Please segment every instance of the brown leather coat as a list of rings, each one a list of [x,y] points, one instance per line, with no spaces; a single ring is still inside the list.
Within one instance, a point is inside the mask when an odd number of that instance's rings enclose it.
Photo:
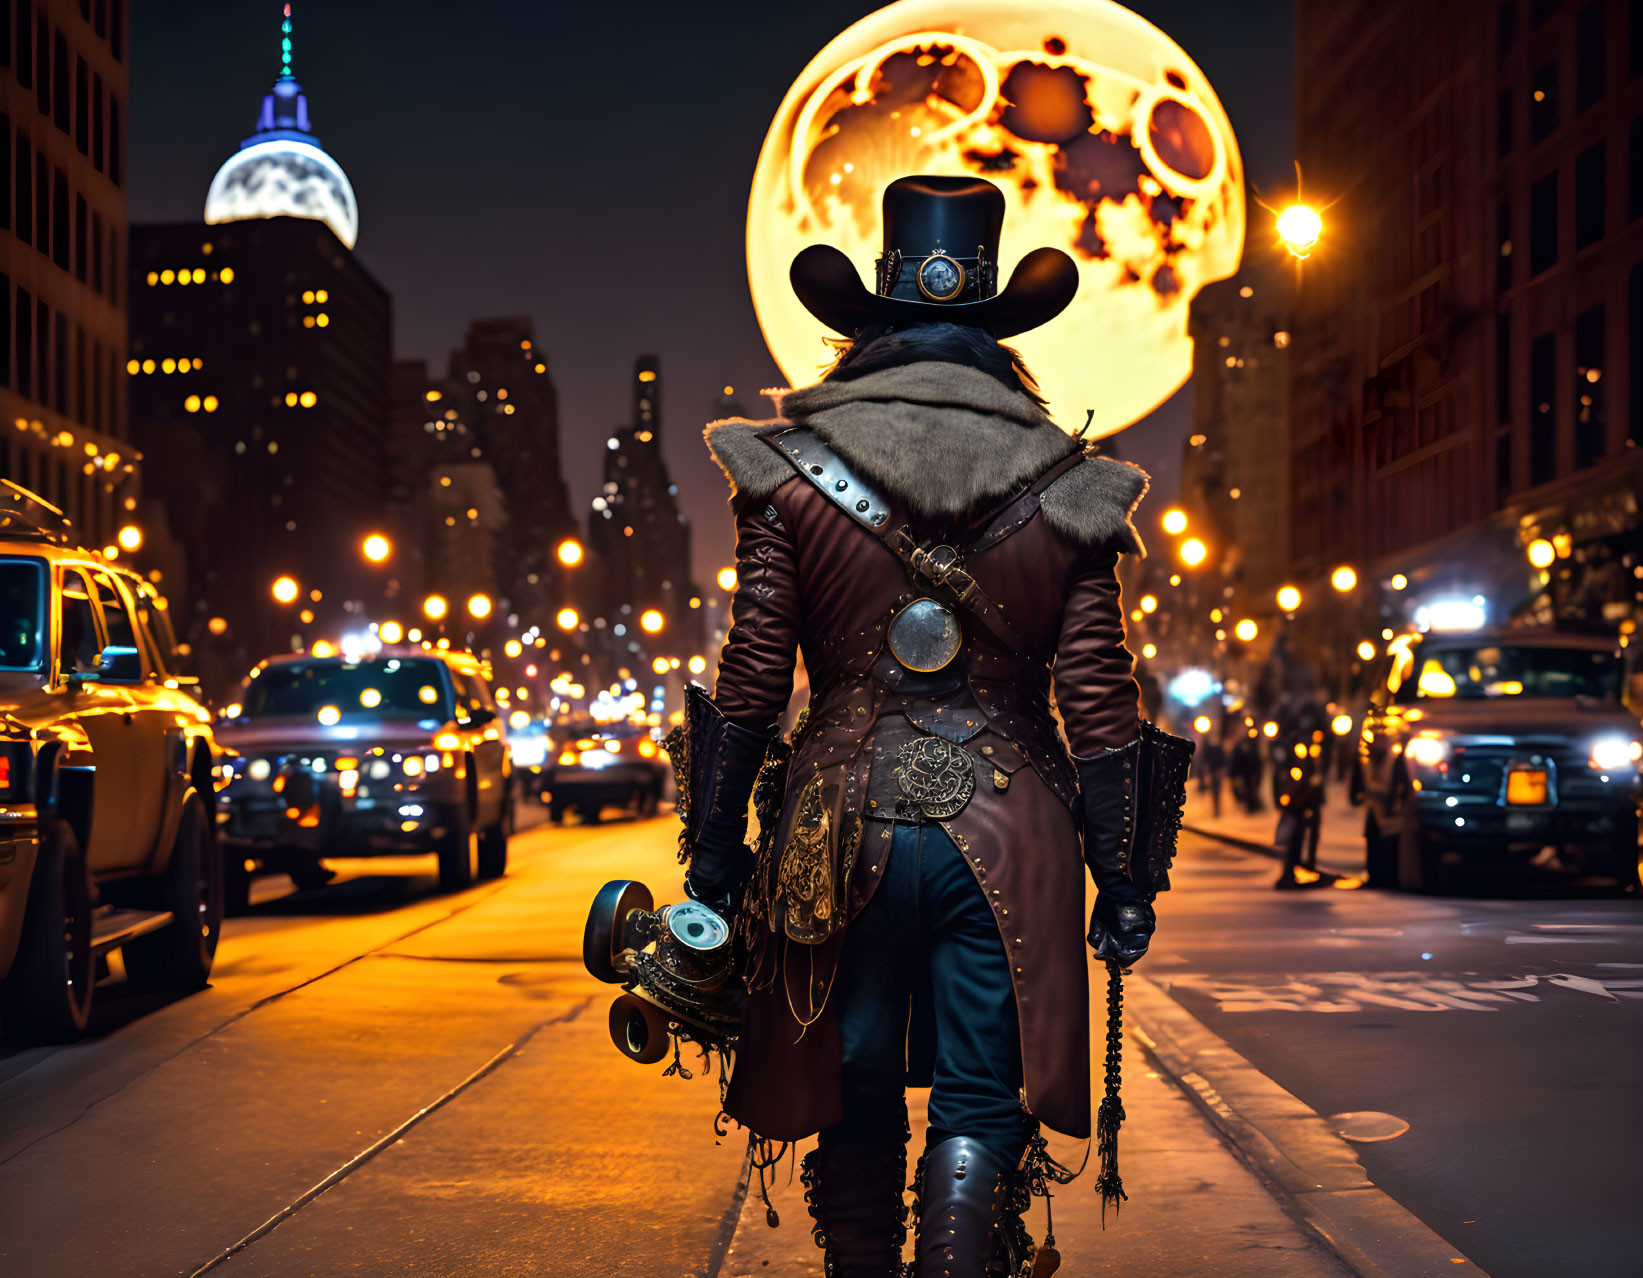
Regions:
[[[708,427],[708,444],[731,479],[738,522],[738,587],[714,696],[724,714],[745,725],[764,729],[779,720],[792,690],[796,654],[802,652],[812,689],[808,720],[796,741],[775,852],[791,845],[800,807],[809,800],[808,827],[825,831],[823,874],[837,880],[838,906],[820,943],[799,943],[777,925],[767,929],[727,1100],[729,1114],[765,1136],[792,1140],[838,1119],[840,1040],[826,1000],[848,921],[870,897],[882,872],[893,826],[870,808],[881,716],[904,712],[920,729],[962,742],[978,762],[975,797],[946,825],[992,905],[1014,974],[1028,1108],[1050,1127],[1075,1137],[1089,1134],[1088,965],[1076,773],[1069,758],[1127,744],[1136,735],[1137,697],[1114,569],[1119,552],[1139,547],[1129,517],[1147,482],[1140,470],[1108,459],[1085,457],[1037,492],[1032,483],[1079,448],[1028,399],[968,366],[922,363],[786,393],[774,422],[729,421]],[[764,437],[793,423],[804,423],[891,503],[895,518],[922,536],[958,543],[976,539],[975,516],[1029,493],[994,530],[1020,525],[965,562],[1015,632],[1015,651],[968,623],[947,691],[911,703],[899,694],[884,635],[894,613],[921,594],[890,550],[797,474]],[[921,1081],[919,1044],[910,1045],[910,1081]]]

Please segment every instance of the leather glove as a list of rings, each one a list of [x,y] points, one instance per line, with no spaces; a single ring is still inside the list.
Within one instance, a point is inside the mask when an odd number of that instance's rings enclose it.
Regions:
[[[1099,893],[1092,913],[1088,940],[1097,957],[1128,968],[1145,956],[1156,925],[1154,909],[1149,903],[1120,901],[1108,894]]]
[[[692,864],[684,875],[683,890],[687,897],[711,909],[727,922],[733,922],[740,905],[740,901],[747,876],[745,872],[734,873],[731,878],[722,880],[713,878],[703,873],[699,867],[704,861],[698,852],[692,854]],[[705,858],[710,862],[715,858]]]

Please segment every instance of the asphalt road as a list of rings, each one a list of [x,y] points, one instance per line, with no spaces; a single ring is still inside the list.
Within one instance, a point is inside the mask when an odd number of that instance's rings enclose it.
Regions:
[[[1146,972],[1260,1070],[1351,1136],[1370,1178],[1496,1278],[1575,1273],[1591,1278],[1637,1274],[1643,1253],[1643,1158],[1643,901],[1543,883],[1474,885],[1472,893],[1438,898],[1359,890],[1272,891],[1273,861],[1187,835],[1177,865],[1175,890],[1159,905],[1160,929]]]
[[[513,839],[509,877],[450,897],[437,895],[431,859],[344,862],[337,882],[301,895],[261,883],[252,913],[227,925],[211,989],[164,1005],[124,995],[117,980],[102,990],[95,1034],[77,1046],[0,1055],[0,1272],[9,1275],[192,1275],[273,1218],[290,1213],[275,1229],[209,1271],[230,1278],[246,1275],[702,1275],[735,1222],[742,1144],[712,1141],[718,1080],[686,1082],[625,1061],[610,1044],[605,1016],[611,990],[584,974],[580,932],[593,891],[610,876],[644,877],[668,900],[679,878],[668,821],[529,831]],[[339,1171],[348,1174],[318,1198],[304,1196]]]
[[[677,890],[673,818],[531,832],[515,837],[509,877],[450,897],[437,894],[431,860],[342,861],[336,883],[297,895],[281,879],[260,883],[251,915],[228,924],[211,989],[170,1003],[126,994],[118,975],[100,989],[94,1034],[77,1046],[0,1055],[0,1273],[163,1275],[634,1275],[703,1278],[730,1241],[740,1206],[741,1140],[712,1141],[718,1080],[669,1078],[621,1059],[609,1042],[605,1016],[612,990],[583,973],[579,937],[590,895],[609,876],[643,877],[666,900]],[[1373,1180],[1494,1276],[1632,1273],[1643,1248],[1643,1166],[1633,1152],[1643,1107],[1643,905],[1596,895],[1429,899],[1356,891],[1271,892],[1272,862],[1188,835],[1147,972],[1262,1071],[1355,1136]],[[1177,1133],[1158,1169],[1167,1205],[1186,1183],[1234,1183],[1206,1175],[1215,1144]],[[1168,1246],[1141,1247],[1140,1265],[1116,1231],[1103,1249],[1137,1275],[1209,1272],[1167,1260]],[[1195,1212],[1253,1218],[1259,1206],[1226,1190],[1193,1200]],[[1139,1175],[1164,1122],[1156,1117],[1127,1135]]]

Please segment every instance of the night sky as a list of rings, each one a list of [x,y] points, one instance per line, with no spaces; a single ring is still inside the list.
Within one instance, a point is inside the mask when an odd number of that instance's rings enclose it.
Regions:
[[[811,3],[588,3],[420,0],[296,0],[294,67],[308,97],[315,133],[348,174],[360,203],[360,258],[394,295],[397,355],[427,358],[439,371],[473,316],[531,314],[558,388],[567,479],[579,519],[596,491],[609,428],[627,418],[632,359],[643,351],[663,358],[665,452],[694,527],[700,580],[731,557],[725,485],[699,438],[724,383],[743,392],[782,381],[761,340],[746,286],[743,246],[747,191],[763,134],[792,79],[831,37],[879,4],[816,0]],[[130,216],[133,223],[200,219],[211,175],[251,129],[261,98],[278,72],[279,4],[269,0],[144,0],[132,6]],[[1292,0],[1142,0],[1132,7],[1174,37],[1209,75],[1237,131],[1248,176],[1263,191],[1291,184]],[[1153,472],[1155,493],[1170,494],[1190,409],[1190,387],[1118,439],[1122,453]],[[767,402],[742,394],[756,416]]]

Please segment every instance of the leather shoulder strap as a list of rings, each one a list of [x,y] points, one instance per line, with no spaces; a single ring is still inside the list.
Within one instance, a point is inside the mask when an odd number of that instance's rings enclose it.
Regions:
[[[978,553],[996,545],[1024,527],[1039,510],[1041,495],[1053,482],[1085,459],[1082,449],[1075,449],[1072,453],[1045,471],[1000,508],[979,522],[980,534],[965,547],[967,553]]]
[[[809,482],[851,519],[882,539],[887,535],[891,506],[870,484],[852,472],[846,463],[810,429],[801,426],[775,432],[765,437],[767,443],[776,448],[800,476]]]

